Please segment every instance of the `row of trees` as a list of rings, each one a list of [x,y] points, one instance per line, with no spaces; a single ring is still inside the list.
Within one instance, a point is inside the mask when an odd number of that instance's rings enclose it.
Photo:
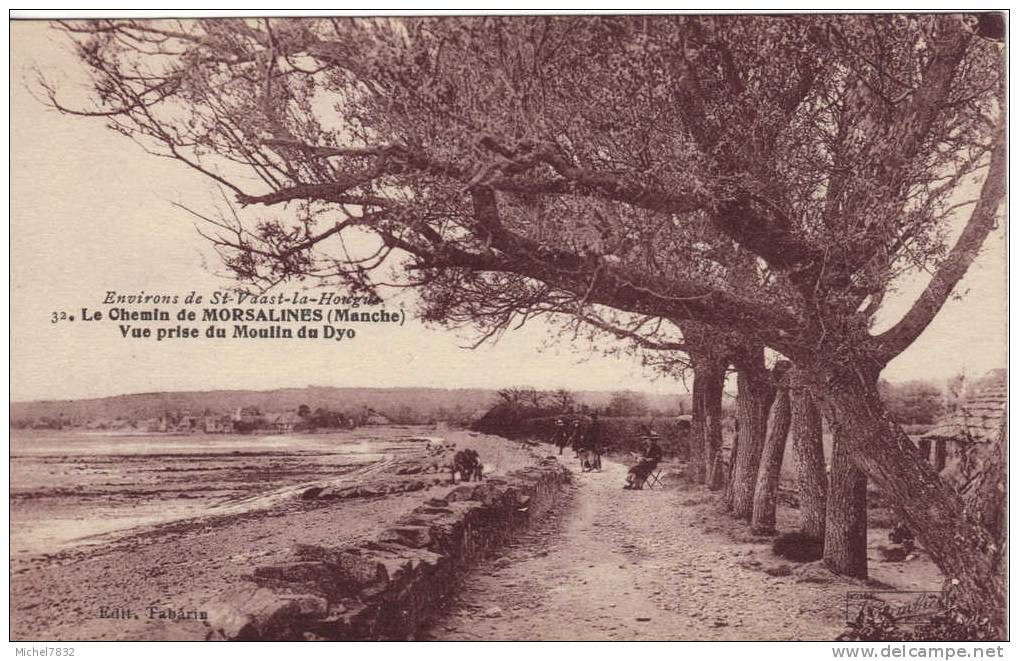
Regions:
[[[544,391],[528,387],[515,387],[498,390],[495,404],[473,425],[479,430],[513,437],[538,433],[547,434],[550,430],[542,428],[554,424],[554,417],[575,418],[597,412],[609,417],[633,417],[649,415],[652,411],[644,395],[630,391],[613,392],[604,406],[595,406],[579,402],[575,394],[567,390]],[[672,412],[665,415],[676,415]]]
[[[114,129],[206,175],[232,194],[241,210],[194,211],[232,276],[263,289],[296,278],[344,282],[352,289],[374,291],[379,276],[396,266],[402,284],[419,288],[426,321],[474,327],[482,341],[539,315],[557,319],[569,339],[614,337],[660,370],[692,372],[698,438],[694,460],[697,478],[726,493],[733,515],[766,524],[783,427],[792,428],[806,493],[817,493],[808,527],[825,520],[826,555],[836,570],[860,574],[861,498],[869,478],[879,487],[941,568],[962,604],[1000,619],[1004,611],[1002,545],[916,451],[881,399],[878,379],[885,366],[914,342],[940,310],[998,222],[1004,191],[1004,72],[1000,23],[983,15],[509,17],[168,21],[98,20],[62,24],[93,81],[88,100],[41,82],[40,94],[66,112],[102,117]],[[737,370],[739,431],[729,474],[720,469],[720,389],[729,366]],[[887,294],[915,271],[932,274],[907,313],[883,329],[874,326]],[[821,414],[827,417],[835,438],[829,484],[817,466]]]
[[[372,416],[378,413],[395,424],[408,425],[424,424],[442,421],[454,424],[464,424],[469,421],[472,412],[458,405],[451,407],[437,407],[433,409],[423,409],[405,404],[395,406],[376,412],[373,408],[361,407],[351,410],[339,411],[324,407],[317,407],[313,410],[306,404],[300,406],[297,413],[306,427],[310,429],[340,427],[367,424]]]
[[[506,388],[498,391],[496,404],[520,408],[529,408],[544,414],[568,413],[596,411],[611,417],[630,417],[647,415],[653,412],[646,396],[641,393],[632,391],[617,391],[610,394],[608,402],[602,407],[579,402],[575,394],[565,389],[546,391],[525,387],[523,388]],[[675,411],[653,411],[659,415],[682,414],[682,402]]]

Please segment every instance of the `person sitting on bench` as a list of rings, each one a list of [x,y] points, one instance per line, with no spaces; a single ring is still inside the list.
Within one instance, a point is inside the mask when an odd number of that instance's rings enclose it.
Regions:
[[[646,437],[638,463],[629,469],[626,480],[626,485],[622,488],[641,490],[648,477],[658,465],[661,460],[663,454],[662,449],[654,436]]]

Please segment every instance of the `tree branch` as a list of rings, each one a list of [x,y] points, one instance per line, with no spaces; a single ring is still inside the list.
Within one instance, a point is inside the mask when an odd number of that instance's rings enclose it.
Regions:
[[[990,167],[982,186],[979,201],[972,212],[965,228],[955,245],[918,299],[899,322],[876,338],[879,356],[886,362],[898,355],[910,345],[926,328],[941,309],[956,285],[961,280],[976,257],[987,236],[996,224],[997,213],[1005,193],[1005,149],[1003,137],[999,137],[991,153]]]
[[[684,342],[661,341],[653,340],[632,330],[626,329],[609,323],[598,317],[576,311],[573,316],[587,324],[593,327],[613,335],[618,338],[631,340],[640,348],[657,351],[671,351],[686,352],[690,351],[689,345]]]

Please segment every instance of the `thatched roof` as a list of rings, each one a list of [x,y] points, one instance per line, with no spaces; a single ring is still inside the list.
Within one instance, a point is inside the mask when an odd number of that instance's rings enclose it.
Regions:
[[[953,412],[939,419],[932,428],[921,437],[922,439],[937,440],[943,439],[956,441],[981,443],[1000,442],[1005,423],[1007,408],[1007,385],[1004,370],[995,370],[987,376],[973,394],[969,397]]]

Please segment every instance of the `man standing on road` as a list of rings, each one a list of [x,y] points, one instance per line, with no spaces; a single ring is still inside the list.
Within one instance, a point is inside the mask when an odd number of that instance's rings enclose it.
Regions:
[[[569,441],[569,433],[563,419],[558,417],[555,422],[555,425],[552,437],[552,442],[558,449],[558,454],[561,456]]]
[[[582,460],[582,466],[585,471],[598,470],[596,471],[601,472],[602,436],[601,423],[600,423],[597,412],[593,412],[591,421],[585,433],[584,452]]]
[[[572,424],[572,428],[570,434],[570,448],[575,452],[575,457],[579,457],[582,451],[584,443],[584,431],[582,428],[580,418],[575,418]]]

